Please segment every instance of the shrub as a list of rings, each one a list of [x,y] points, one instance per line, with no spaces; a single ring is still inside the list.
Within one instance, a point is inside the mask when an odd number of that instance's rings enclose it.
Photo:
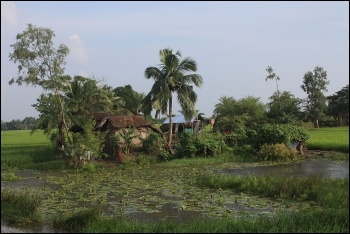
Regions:
[[[83,165],[82,164],[81,170],[85,172],[92,173],[93,173],[97,172],[101,170],[101,167],[95,163],[91,162],[90,162],[88,163],[87,163]]]
[[[257,158],[257,155],[255,150],[251,145],[245,144],[247,145],[238,146],[234,146],[232,149],[233,154],[236,161],[238,160],[240,162],[256,162],[261,160]]]
[[[296,156],[296,152],[286,145],[282,143],[280,144],[265,144],[262,146],[257,154],[259,158],[263,161],[286,161],[294,159]]]
[[[228,150],[228,146],[226,145],[222,134],[218,133],[211,133],[193,134],[186,132],[180,134],[179,141],[176,145],[176,152],[178,158],[184,158],[203,157],[214,156],[220,153],[222,153]]]
[[[75,166],[79,165],[79,162],[85,161],[89,161],[93,158],[99,158],[107,156],[103,152],[103,148],[105,139],[107,132],[97,132],[93,131],[95,123],[94,121],[88,121],[83,125],[84,133],[73,133],[73,144],[68,146],[64,151],[65,154],[71,162]]]
[[[156,155],[160,155],[162,152],[165,142],[164,138],[160,135],[154,132],[150,132],[152,133],[146,138],[142,140],[142,149],[148,154]]]
[[[293,141],[304,141],[308,140],[309,136],[306,130],[302,127],[300,127],[288,124],[265,124],[258,130],[255,145],[256,150],[260,150],[260,147],[265,144],[279,144],[283,143],[287,145],[288,145]]]

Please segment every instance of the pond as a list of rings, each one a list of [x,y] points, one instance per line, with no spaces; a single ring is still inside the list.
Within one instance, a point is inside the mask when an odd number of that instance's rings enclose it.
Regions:
[[[203,167],[193,166],[177,166],[152,165],[128,169],[112,168],[104,169],[104,173],[90,173],[59,171],[38,172],[29,170],[14,173],[22,179],[18,181],[10,182],[1,181],[1,188],[11,187],[18,189],[25,187],[31,188],[39,192],[43,198],[43,212],[48,217],[68,211],[73,211],[82,207],[90,207],[98,202],[103,205],[104,213],[108,215],[121,216],[131,220],[142,221],[158,221],[175,220],[181,222],[204,217],[232,217],[243,216],[274,215],[277,210],[294,211],[308,209],[310,204],[304,203],[288,203],[226,190],[221,191],[196,187],[193,179],[201,175],[222,173],[231,175],[274,174],[286,176],[305,176],[316,174],[326,178],[349,178],[349,163],[343,161],[321,160],[311,160],[286,164],[253,166],[244,164],[227,164],[219,166],[207,166]],[[22,232],[17,229],[12,229],[2,222],[1,232]],[[33,232],[55,232],[46,226]]]

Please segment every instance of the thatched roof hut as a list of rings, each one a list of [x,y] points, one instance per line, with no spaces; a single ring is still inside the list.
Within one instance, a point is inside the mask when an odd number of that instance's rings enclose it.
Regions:
[[[132,143],[135,146],[142,146],[142,140],[147,138],[152,132],[163,135],[162,131],[154,126],[146,120],[144,116],[140,115],[117,116],[106,113],[94,113],[91,118],[96,121],[95,131],[108,131],[108,135],[105,142],[104,152],[108,154],[111,157],[115,157],[117,152],[116,151],[116,145],[118,149],[122,148],[126,145],[122,136],[126,133],[132,129],[134,129]],[[83,129],[77,126],[71,127],[71,131],[76,132],[81,132]],[[119,140],[118,145],[113,144],[113,136],[117,136]]]
[[[118,145],[118,149],[125,148],[125,142],[122,136],[133,129],[134,129],[132,143],[132,145],[137,147],[142,145],[142,140],[147,138],[152,132],[162,135],[163,134],[161,130],[155,127],[145,119],[145,117],[141,115],[115,116],[104,113],[94,113],[94,119],[96,120],[97,124],[95,128],[97,130],[104,131],[108,130],[109,134],[107,138],[105,143],[105,147],[104,151],[111,157],[115,157],[117,152],[115,152],[116,145],[113,143],[112,136],[117,136],[119,140]]]

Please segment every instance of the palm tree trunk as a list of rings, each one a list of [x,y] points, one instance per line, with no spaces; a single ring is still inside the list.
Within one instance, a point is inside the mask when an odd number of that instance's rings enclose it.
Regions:
[[[67,125],[65,120],[64,111],[64,107],[62,101],[60,97],[60,95],[57,89],[55,87],[55,93],[59,103],[60,110],[60,114],[61,120],[63,124],[63,126],[65,130],[67,137],[69,143],[72,144],[72,142],[69,136],[69,133]]]
[[[168,140],[168,144],[171,145],[172,141],[172,94],[170,94],[169,101],[169,131]]]
[[[172,148],[172,124],[173,126],[172,119],[172,93],[170,93],[169,102],[169,131],[168,142],[169,152],[170,150],[171,154],[174,154],[175,153],[173,149]]]

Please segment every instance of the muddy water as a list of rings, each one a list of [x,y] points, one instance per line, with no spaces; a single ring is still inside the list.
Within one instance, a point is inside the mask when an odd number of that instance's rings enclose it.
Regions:
[[[81,207],[88,207],[94,204],[97,200],[103,204],[104,214],[109,215],[121,215],[128,219],[138,221],[158,221],[175,220],[181,222],[204,217],[233,217],[249,215],[254,216],[260,214],[273,215],[276,209],[286,209],[290,210],[309,209],[307,204],[292,206],[268,199],[260,198],[230,191],[221,191],[199,188],[192,185],[194,177],[202,173],[223,173],[233,175],[268,174],[276,174],[284,176],[305,176],[316,174],[326,178],[349,178],[349,163],[329,160],[311,160],[296,163],[267,166],[250,166],[244,167],[237,165],[227,168],[189,168],[181,167],[173,169],[160,167],[145,169],[125,171],[114,169],[98,175],[69,172],[37,172],[29,170],[15,173],[22,180],[11,182],[1,181],[1,188],[10,187],[18,189],[25,187],[37,190],[42,194],[44,203],[43,211],[47,216],[74,210]],[[47,226],[35,231],[16,229],[8,226],[2,222],[1,227],[1,232],[21,233],[32,232],[56,232]]]

